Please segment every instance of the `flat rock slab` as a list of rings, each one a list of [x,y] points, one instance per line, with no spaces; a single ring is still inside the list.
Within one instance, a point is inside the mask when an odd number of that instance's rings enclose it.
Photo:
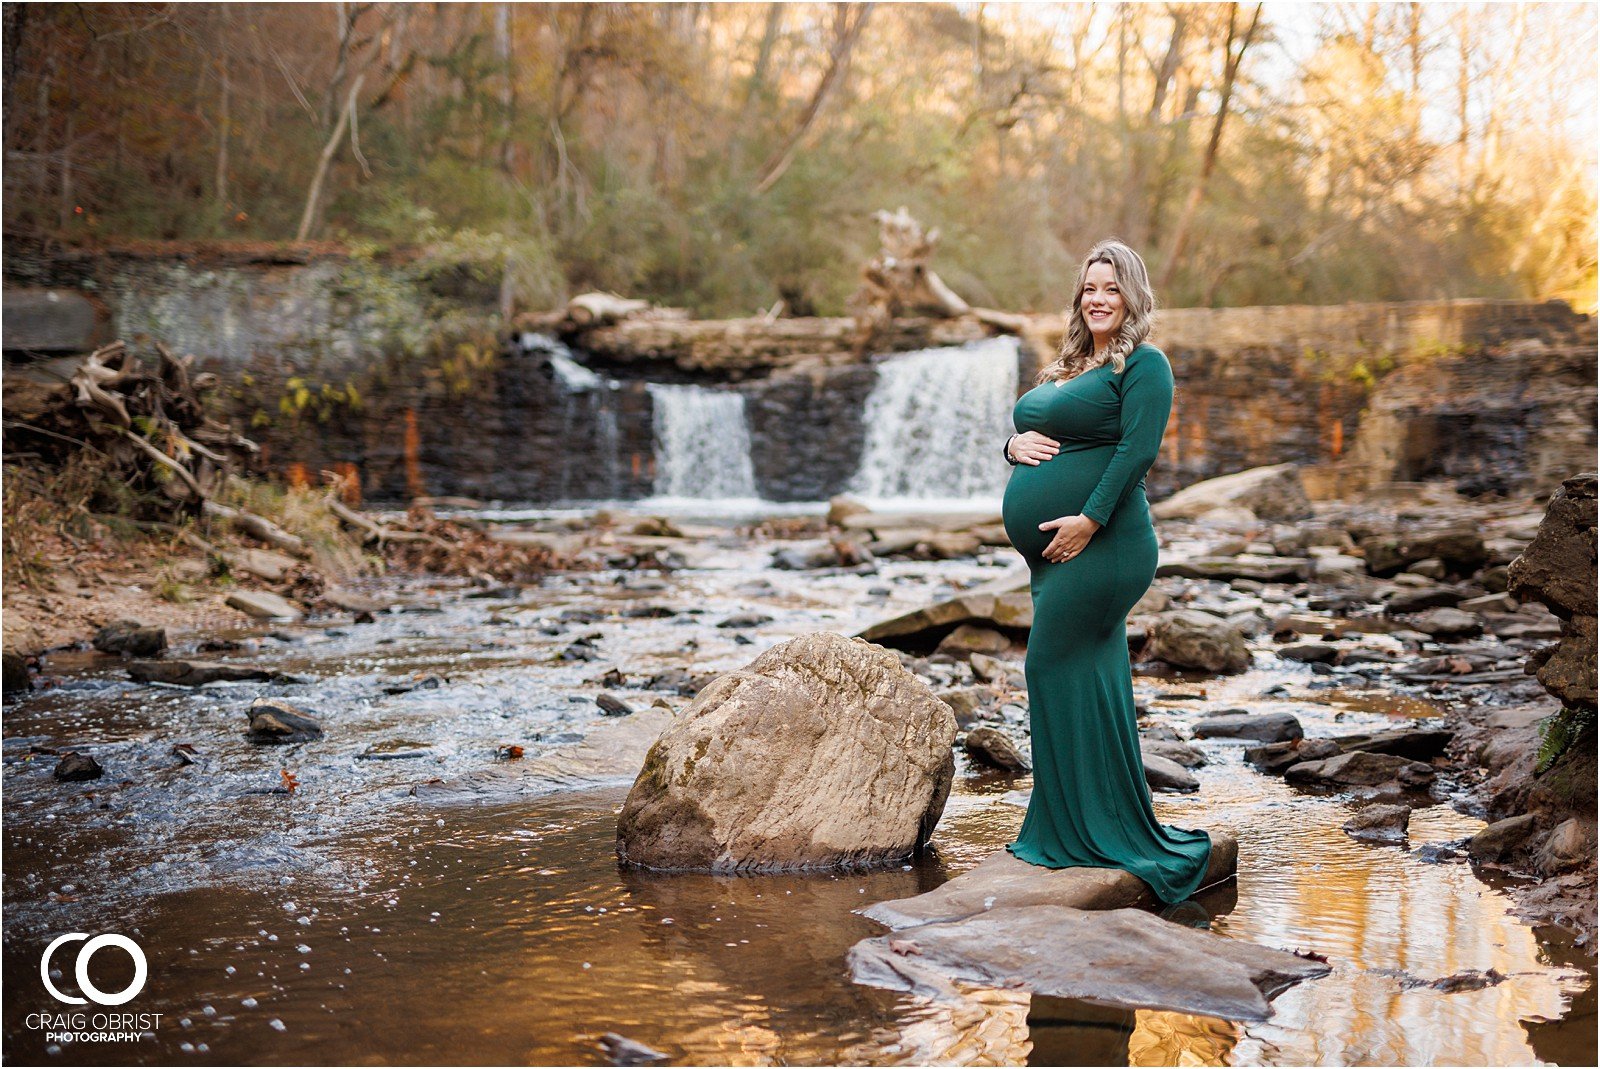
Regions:
[[[129,675],[137,682],[170,684],[186,686],[199,686],[213,682],[264,681],[289,681],[294,678],[272,669],[249,665],[197,660],[168,659],[135,661],[128,665]]]
[[[910,931],[867,938],[853,946],[846,957],[856,983],[916,993],[940,1001],[961,1001],[957,982],[1004,988],[1022,988],[1038,994],[1109,1002],[1124,1006],[1162,1009],[1239,1021],[1262,1021],[1272,1016],[1269,1000],[1296,983],[1329,974],[1327,964],[1170,922],[1135,908],[1093,912],[1053,904],[999,908],[957,921],[928,924]]]
[[[225,604],[258,619],[298,619],[304,615],[300,608],[282,596],[267,591],[237,591],[227,597]]]
[[[957,920],[1000,908],[1044,905],[1063,906],[1078,910],[1105,910],[1153,905],[1157,902],[1145,881],[1120,869],[1085,867],[1053,869],[1023,861],[1002,848],[974,867],[933,890],[917,896],[874,903],[855,912],[895,929]],[[1213,848],[1202,888],[1226,881],[1236,875],[1237,841],[1225,833],[1212,832]]]

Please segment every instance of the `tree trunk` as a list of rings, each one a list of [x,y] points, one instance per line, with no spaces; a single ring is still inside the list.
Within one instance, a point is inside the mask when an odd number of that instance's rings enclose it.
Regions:
[[[225,222],[227,213],[230,127],[231,121],[231,82],[226,55],[220,61],[220,91],[217,154],[214,183],[214,209],[219,223]]]
[[[1240,41],[1237,53],[1233,51],[1238,10],[1238,3],[1231,6],[1225,50],[1226,58],[1221,96],[1200,172],[1192,186],[1165,256],[1158,287],[1164,291],[1168,288],[1175,273],[1197,210],[1214,169],[1238,71],[1258,25],[1263,5],[1258,2],[1249,26]]]
[[[1189,11],[1181,4],[1170,9],[1173,25],[1167,49],[1159,69],[1154,72],[1154,89],[1143,127],[1134,139],[1132,160],[1126,194],[1133,206],[1128,232],[1133,243],[1138,246],[1147,245],[1151,238],[1153,216],[1158,213],[1150,195],[1148,174],[1152,143],[1156,138],[1168,93],[1183,57],[1183,49],[1189,25]]]
[[[496,5],[495,18],[495,34],[497,54],[503,69],[503,79],[500,94],[501,115],[500,119],[502,132],[499,164],[504,173],[511,174],[514,169],[514,147],[513,134],[516,114],[515,75],[516,71],[511,29],[511,3],[501,2]]]
[[[340,143],[350,124],[352,115],[358,104],[358,95],[365,77],[364,72],[356,77],[332,132],[320,153],[319,158],[296,235],[296,241],[308,240],[319,214],[325,181]]]
[[[815,122],[836,85],[841,82],[848,67],[850,56],[873,7],[873,2],[856,5],[855,19],[850,20],[851,4],[840,4],[836,7],[835,30],[836,36],[827,67],[799,122],[780,148],[763,167],[763,176],[753,189],[757,196],[765,193],[779,180],[796,158],[801,144]]]

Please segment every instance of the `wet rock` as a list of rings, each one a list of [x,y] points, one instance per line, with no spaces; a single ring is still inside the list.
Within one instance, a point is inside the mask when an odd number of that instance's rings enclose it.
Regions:
[[[1330,758],[1300,763],[1285,770],[1285,779],[1292,783],[1323,786],[1376,786],[1396,783],[1408,786],[1419,786],[1431,782],[1435,774],[1432,766],[1391,755],[1353,751]]]
[[[1483,564],[1487,555],[1482,536],[1477,530],[1468,528],[1453,528],[1427,532],[1409,532],[1402,534],[1373,534],[1361,540],[1360,544],[1370,575],[1393,576],[1411,563],[1435,557],[1450,571],[1462,574],[1470,574]]]
[[[601,654],[594,643],[598,635],[583,636],[573,641],[558,654],[558,659],[564,661],[592,661],[601,659]]]
[[[445,686],[448,681],[443,677],[432,673],[400,683],[387,685],[382,688],[385,694],[396,695],[407,693],[418,690],[435,690]]]
[[[773,553],[771,566],[783,570],[811,570],[836,567],[849,567],[870,562],[874,556],[864,545],[843,540],[825,541],[801,544],[778,549]]]
[[[1022,669],[999,658],[975,651],[968,660],[975,678],[985,682],[1004,682],[1019,688],[1025,687],[1025,679]]]
[[[1497,565],[1485,569],[1479,573],[1478,580],[1485,590],[1494,593],[1507,592],[1509,584],[1509,567],[1505,565]]]
[[[1323,582],[1339,582],[1344,579],[1362,573],[1365,567],[1365,562],[1363,558],[1342,554],[1322,554],[1312,557],[1310,563],[1310,577]]]
[[[930,891],[910,897],[879,902],[854,911],[895,930],[968,917],[994,909],[1026,906],[1053,905],[1085,910],[1107,910],[1150,905],[1156,902],[1146,882],[1120,869],[1077,867],[1055,869],[1034,865],[1001,848],[978,864]],[[1211,831],[1212,849],[1200,890],[1233,878],[1236,870],[1238,851],[1236,840],[1225,832]],[[1006,794],[1005,801],[1026,807],[1031,791],[1020,791]]]
[[[1445,641],[1475,636],[1482,633],[1483,627],[1482,620],[1474,614],[1451,608],[1436,608],[1409,617],[1408,625],[1436,640]]]
[[[248,735],[253,741],[272,742],[294,742],[323,737],[322,724],[305,712],[279,699],[258,698],[246,709],[249,722]]]
[[[382,741],[355,755],[356,760],[375,761],[392,761],[421,759],[432,755],[434,751],[425,744],[409,740],[398,739]]]
[[[1428,986],[1446,993],[1478,990],[1497,985],[1508,977],[1491,968],[1481,972],[1474,970],[1468,970],[1429,982],[1425,981],[1419,986]]]
[[[1251,664],[1251,655],[1241,631],[1226,621],[1207,613],[1186,609],[1166,612],[1154,617],[1151,626],[1151,657],[1177,667],[1224,673],[1242,672]]]
[[[107,654],[121,654],[142,658],[155,657],[167,648],[167,637],[164,628],[143,625],[137,621],[124,619],[106,625],[97,632],[92,641],[94,648]]]
[[[1309,518],[1313,512],[1296,464],[1287,463],[1255,468],[1195,483],[1152,505],[1150,511],[1157,519],[1195,519],[1221,508],[1247,508],[1255,519],[1292,521]]]
[[[847,518],[853,516],[869,514],[872,510],[865,503],[846,495],[838,495],[830,499],[826,518],[828,525],[841,526]]]
[[[927,650],[959,624],[970,623],[1004,629],[1025,630],[1032,626],[1032,602],[1025,565],[1019,573],[1015,571],[990,583],[875,624],[858,633],[867,641],[898,648]]]
[[[932,532],[917,541],[914,547],[917,557],[935,560],[947,560],[973,556],[987,543],[984,534],[974,531],[958,532]]]
[[[707,674],[696,675],[682,668],[670,668],[654,674],[644,683],[644,689],[655,691],[668,691],[684,696],[693,696],[714,676]]]
[[[632,715],[635,711],[631,704],[618,696],[608,693],[602,693],[595,698],[596,704],[604,715],[611,716],[625,716]]]
[[[1455,586],[1431,585],[1417,588],[1397,590],[1384,604],[1384,612],[1390,615],[1409,614],[1431,608],[1458,606],[1465,596],[1464,592]]]
[[[1259,771],[1267,774],[1280,775],[1296,764],[1317,761],[1336,756],[1343,752],[1339,744],[1329,739],[1296,739],[1245,749],[1244,759]]]
[[[321,600],[336,609],[356,614],[359,622],[371,622],[370,620],[360,621],[359,617],[364,614],[371,617],[387,608],[387,602],[336,586],[330,586],[322,592]]]
[[[101,765],[91,756],[73,751],[62,755],[53,772],[54,778],[63,782],[75,782],[86,781],[100,778],[104,771]]]
[[[1336,660],[1340,651],[1338,647],[1322,643],[1299,643],[1280,647],[1276,652],[1281,659],[1310,663],[1331,663]]]
[[[1536,851],[1535,858],[1540,871],[1547,874],[1561,871],[1594,859],[1594,840],[1593,829],[1577,818],[1569,818],[1555,827]]]
[[[1184,768],[1193,768],[1205,766],[1208,762],[1204,754],[1196,748],[1184,742],[1174,739],[1141,738],[1140,743],[1141,752],[1147,756],[1157,756],[1173,762]]]
[[[1435,557],[1413,562],[1403,570],[1408,573],[1436,580],[1441,580],[1449,573],[1445,563]]]
[[[1566,707],[1594,711],[1597,703],[1596,623],[1597,515],[1597,475],[1591,471],[1566,480],[1552,497],[1537,533],[1525,552],[1510,565],[1508,573],[1509,591],[1517,599],[1542,601],[1560,620],[1560,641],[1531,661],[1540,683]]]
[[[1522,850],[1530,837],[1537,830],[1538,820],[1534,814],[1525,813],[1491,823],[1468,840],[1467,851],[1472,858],[1479,861],[1497,861]]]
[[[989,725],[979,725],[970,729],[965,736],[964,749],[972,757],[985,764],[1002,770],[1023,772],[1031,770],[1031,760],[1009,735],[997,728]]]
[[[569,608],[561,612],[557,617],[560,622],[572,624],[586,624],[598,622],[606,618],[605,614],[596,610],[583,608]]]
[[[1200,738],[1228,738],[1249,739],[1265,742],[1281,742],[1303,738],[1303,729],[1297,718],[1286,712],[1250,713],[1242,710],[1209,715],[1194,725],[1194,734]]]
[[[1169,724],[1160,722],[1139,725],[1139,731],[1142,741],[1175,742],[1182,742],[1184,737],[1174,728]]]
[[[974,686],[972,687],[948,688],[936,692],[936,696],[950,707],[955,716],[958,727],[965,729],[985,717],[986,708],[995,696],[987,687]]]
[[[1009,649],[1010,641],[1007,636],[995,630],[971,624],[962,624],[939,642],[935,652],[950,654],[960,659],[976,654],[994,655]]]
[[[300,619],[304,614],[300,608],[282,596],[267,591],[236,591],[227,597],[225,604],[258,619]]]
[[[1361,647],[1342,649],[1337,663],[1343,666],[1348,666],[1360,664],[1391,664],[1398,663],[1402,658],[1398,655],[1387,651]]]
[[[1329,740],[1338,746],[1342,752],[1364,751],[1369,753],[1386,754],[1424,762],[1443,756],[1455,733],[1442,729],[1395,729],[1381,732],[1342,735]]]
[[[32,682],[26,658],[21,654],[7,649],[3,654],[3,696],[8,698],[28,692],[32,689]]]
[[[1171,605],[1171,597],[1157,585],[1152,584],[1138,600],[1130,611],[1130,617],[1136,617],[1156,614],[1166,610]]]
[[[998,908],[956,921],[931,924],[913,930],[861,940],[846,955],[853,979],[858,983],[916,994],[937,1001],[963,1003],[962,984],[988,988],[1020,988],[1040,995],[1088,999],[1133,1007],[1155,1007],[1237,1021],[1266,1019],[1272,1014],[1268,1000],[1291,984],[1328,974],[1329,965],[1175,923],[1134,908],[1092,912],[1051,905]]]
[[[622,611],[621,615],[626,618],[635,619],[654,619],[671,618],[678,614],[676,609],[666,605],[651,604],[649,605],[631,606]]]
[[[1519,607],[1519,603],[1505,592],[1488,594],[1463,600],[1456,607],[1462,610],[1479,614],[1494,613],[1515,613]]]
[[[1510,565],[1511,594],[1543,602],[1559,615],[1593,614],[1596,601],[1596,574],[1597,474],[1587,473],[1566,480],[1551,498],[1536,535],[1521,556]]]
[[[1153,791],[1192,792],[1199,789],[1199,781],[1177,762],[1148,751],[1141,747],[1142,765],[1147,784]]]
[[[1400,843],[1406,839],[1411,808],[1404,805],[1375,804],[1363,807],[1342,826],[1345,833],[1356,839],[1388,843]]]
[[[1156,577],[1171,576],[1198,579],[1212,579],[1222,581],[1246,579],[1262,582],[1294,582],[1310,576],[1309,562],[1302,558],[1242,554],[1229,557],[1198,557],[1158,565]]]
[[[167,659],[130,662],[128,669],[130,677],[141,683],[162,683],[186,686],[197,686],[220,681],[277,681],[287,677],[275,670],[254,666],[197,660]]]
[[[670,1058],[670,1055],[657,1051],[645,1045],[614,1032],[605,1032],[600,1038],[600,1043],[610,1064],[622,1066],[644,1065]]]
[[[942,813],[954,774],[955,714],[886,649],[831,633],[815,633],[780,643],[741,669],[717,677],[682,711],[652,747],[618,818],[617,854],[622,862],[656,868],[725,871],[771,871],[863,865],[901,859],[924,847]]]
[[[746,612],[732,615],[717,624],[717,628],[753,628],[772,622],[773,617],[767,614],[755,612]]]

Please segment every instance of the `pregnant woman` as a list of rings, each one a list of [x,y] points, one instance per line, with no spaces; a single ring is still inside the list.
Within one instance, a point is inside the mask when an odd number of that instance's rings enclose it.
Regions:
[[[1034,613],[1025,666],[1034,759],[1034,784],[1024,823],[1009,852],[1027,862],[1052,868],[1087,866],[1123,869],[1143,879],[1164,903],[1181,902],[1198,888],[1207,867],[1212,842],[1206,832],[1161,825],[1154,815],[1139,748],[1125,618],[1155,577],[1158,548],[1144,490],[1144,475],[1157,457],[1174,396],[1173,372],[1163,351],[1145,342],[1155,301],[1144,262],[1128,245],[1109,239],[1092,248],[1080,270],[1061,354],[1040,373],[1039,384],[1016,401],[1005,458],[1015,466],[1004,494],[1003,520],[1010,539],[1029,564]]]

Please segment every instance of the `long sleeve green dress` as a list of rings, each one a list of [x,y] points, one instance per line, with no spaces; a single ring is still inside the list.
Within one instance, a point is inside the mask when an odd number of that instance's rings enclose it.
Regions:
[[[1208,864],[1212,840],[1206,832],[1161,825],[1154,813],[1140,755],[1125,619],[1154,578],[1159,549],[1144,490],[1144,476],[1157,457],[1174,398],[1174,378],[1165,353],[1145,343],[1131,352],[1120,375],[1107,363],[1059,384],[1047,381],[1018,398],[1012,417],[1017,432],[1037,431],[1060,441],[1059,454],[1038,464],[1014,467],[1003,498],[1003,519],[1009,538],[1030,566],[1034,612],[1025,665],[1029,701],[1035,781],[1023,825],[1008,851],[1027,862],[1053,868],[1080,866],[1120,868],[1141,877],[1164,903],[1184,900],[1198,888]],[[1041,556],[1056,531],[1040,531],[1039,523],[1080,513],[1102,524],[1077,557],[1054,563]]]

